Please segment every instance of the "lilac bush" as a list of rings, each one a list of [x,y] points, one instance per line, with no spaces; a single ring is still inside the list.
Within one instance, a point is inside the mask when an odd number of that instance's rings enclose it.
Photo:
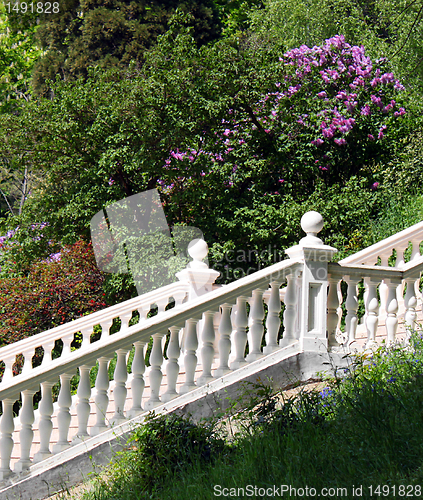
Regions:
[[[304,193],[313,191],[317,177],[323,178],[328,184],[343,183],[354,175],[371,175],[373,166],[387,157],[401,134],[404,124],[405,109],[400,104],[402,85],[387,68],[389,62],[382,58],[372,62],[362,47],[348,45],[343,36],[336,36],[325,41],[323,45],[310,48],[304,45],[288,52],[279,59],[279,66],[274,75],[269,75],[269,88],[258,100],[248,102],[244,95],[235,96],[233,105],[219,127],[201,137],[201,147],[172,150],[164,165],[170,173],[177,172],[176,182],[188,181],[192,176],[223,175],[225,188],[242,187],[272,194],[300,191]],[[171,191],[175,184],[162,178],[159,184]],[[374,178],[368,186],[378,186]]]

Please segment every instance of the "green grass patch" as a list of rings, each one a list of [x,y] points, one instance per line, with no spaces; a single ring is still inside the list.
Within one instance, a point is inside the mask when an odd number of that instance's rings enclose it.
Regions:
[[[218,420],[197,425],[180,417],[172,416],[150,417],[146,424],[135,431],[127,447],[95,482],[90,492],[84,494],[83,500],[123,500],[154,499],[161,500],[233,498],[274,498],[282,486],[291,488],[291,493],[285,491],[283,498],[312,498],[331,488],[332,498],[397,498],[409,495],[420,499],[423,476],[423,337],[414,333],[409,346],[380,347],[375,353],[357,356],[342,378],[333,378],[327,381],[327,387],[321,391],[303,391],[288,399],[268,386],[254,387],[254,395],[242,410]],[[229,424],[233,432],[226,431]],[[375,493],[378,484],[380,495]]]

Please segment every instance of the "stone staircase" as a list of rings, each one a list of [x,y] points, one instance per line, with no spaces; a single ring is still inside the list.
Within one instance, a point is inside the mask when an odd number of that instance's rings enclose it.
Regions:
[[[337,366],[346,365],[345,353],[367,348],[367,332],[374,348],[383,340],[390,342],[401,339],[422,319],[420,284],[423,262],[419,247],[423,239],[423,222],[416,225],[337,263],[330,262],[337,250],[326,245],[316,236],[323,226],[322,217],[314,211],[303,215],[301,225],[306,235],[299,244],[287,250],[289,258],[222,287],[212,286],[218,274],[202,262],[207,254],[207,245],[202,240],[190,250],[192,261],[178,276],[178,282],[0,349],[0,359],[6,367],[0,386],[2,413],[0,424],[0,499],[43,499],[64,486],[80,482],[95,464],[108,463],[113,451],[123,444],[133,426],[140,425],[148,412],[192,414],[197,418],[211,415],[217,407],[225,409],[228,397],[237,400],[242,383],[271,379],[280,389],[300,380],[307,380],[326,370],[328,359]],[[358,283],[364,283],[365,320],[358,325]],[[31,362],[36,349],[41,347],[45,353],[41,366],[34,367]],[[79,371],[78,393],[72,397],[69,381]],[[24,359],[23,371],[15,376],[12,369],[18,355]],[[90,384],[90,370],[97,362],[99,367],[94,388]],[[117,360],[112,382],[108,375],[109,362],[115,355]],[[59,399],[53,405],[52,386],[60,381]],[[33,395],[41,389],[42,396],[37,412],[33,407]],[[145,370],[145,349],[151,340],[150,366]],[[53,347],[60,340],[64,348],[59,356],[53,355]],[[136,353],[128,376],[128,353],[132,350]],[[18,417],[14,418],[13,407],[20,398],[22,402]],[[340,332],[341,316],[345,314],[345,336]],[[78,350],[70,347],[80,336],[83,340]],[[120,323],[120,331],[111,334],[111,325]],[[395,265],[387,265],[394,251],[397,257]],[[405,259],[406,248],[411,246],[411,258]],[[347,291],[345,298],[340,292],[342,281]],[[93,339],[93,331],[101,332],[100,338]]]

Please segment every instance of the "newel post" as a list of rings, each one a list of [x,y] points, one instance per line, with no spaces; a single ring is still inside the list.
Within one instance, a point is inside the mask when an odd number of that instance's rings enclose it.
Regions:
[[[318,212],[312,211],[304,214],[301,220],[301,226],[306,235],[297,245],[286,250],[290,258],[302,260],[304,264],[301,277],[300,306],[302,313],[300,319],[300,346],[303,351],[328,350],[327,327],[327,303],[328,281],[328,265],[337,249],[324,244],[317,234],[323,227],[323,218]]]
[[[219,272],[209,268],[209,267],[203,260],[208,254],[208,244],[202,239],[196,239],[191,241],[188,247],[188,252],[193,260],[189,262],[186,268],[176,274],[178,279],[189,283],[189,289],[188,300],[194,299],[212,290],[213,284],[220,274]]]

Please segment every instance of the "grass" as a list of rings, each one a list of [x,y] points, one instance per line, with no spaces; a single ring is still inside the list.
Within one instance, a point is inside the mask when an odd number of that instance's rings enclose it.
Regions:
[[[282,495],[281,487],[292,489],[284,492],[283,498],[316,498],[322,491],[332,498],[398,498],[405,496],[420,498],[423,477],[423,337],[415,333],[409,346],[381,347],[372,354],[358,355],[344,377],[331,379],[322,391],[302,392],[288,399],[266,386],[261,386],[245,409],[224,418],[236,432],[223,432],[218,420],[197,425],[176,416],[151,418],[143,427],[136,430],[126,450],[118,455],[111,465],[95,479],[91,490],[82,494],[82,500],[139,500],[143,499],[172,500],[203,500],[219,498],[273,498]]]

